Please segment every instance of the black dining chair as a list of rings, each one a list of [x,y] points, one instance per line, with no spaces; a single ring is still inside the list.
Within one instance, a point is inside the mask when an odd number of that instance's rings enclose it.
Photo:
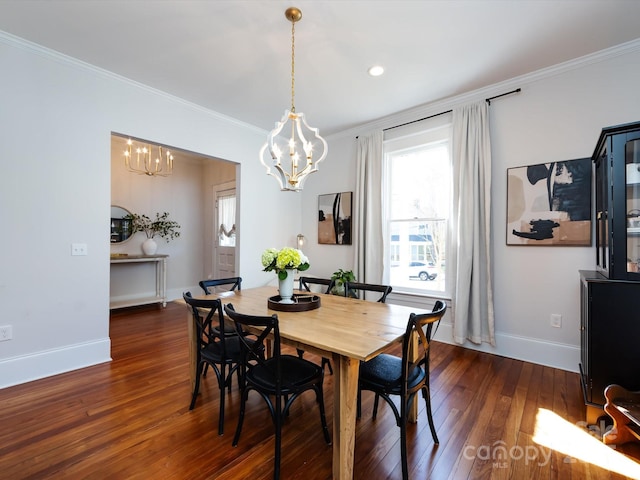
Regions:
[[[329,294],[334,286],[335,284],[335,280],[331,279],[318,278],[314,277],[301,276],[299,279],[299,290],[303,290],[308,292],[312,292],[312,286],[317,285],[321,286],[322,293]],[[321,365],[323,369],[327,366],[331,375],[333,375],[333,371],[330,359],[322,356]],[[305,350],[297,349],[298,356],[303,359],[304,351]]]
[[[206,295],[208,295],[212,293],[216,293],[214,288],[218,287],[225,286],[224,292],[225,291],[241,290],[242,277],[230,277],[228,278],[212,279],[208,279],[200,281],[199,285],[203,290]]]
[[[207,296],[213,293],[218,293],[217,291],[218,287],[226,287],[221,290],[224,291],[232,291],[236,290],[240,291],[241,289],[242,277],[228,277],[230,278],[208,279],[200,281],[199,285]],[[235,335],[235,330],[233,326],[225,324],[224,327],[225,327],[224,331],[225,335]],[[220,333],[217,326],[214,326],[213,332],[218,334]]]
[[[358,282],[345,282],[345,296],[366,299],[366,292],[376,292],[382,294],[376,301],[381,303],[385,303],[388,295],[392,292],[392,287],[388,285],[382,285]]]
[[[299,290],[303,290],[308,292],[312,292],[312,286],[316,285],[321,286],[321,293],[329,294],[331,290],[335,284],[335,280],[331,279],[318,278],[314,277],[302,276],[299,279]]]
[[[282,354],[278,318],[276,314],[269,316],[253,316],[236,312],[232,304],[227,304],[224,308],[225,313],[235,322],[237,337],[240,339],[245,358],[240,367],[242,380],[241,385],[241,402],[237,428],[232,445],[237,446],[242,430],[248,396],[251,391],[256,391],[266,403],[271,414],[275,429],[274,479],[279,479],[280,470],[282,423],[288,415],[291,405],[304,391],[313,390],[316,395],[324,437],[327,444],[331,444],[325,415],[323,395],[323,371],[320,366],[295,356]],[[260,354],[268,337],[272,339],[272,356],[266,359]],[[247,333],[257,329],[260,333],[252,335]]]
[[[236,334],[232,336],[220,335],[213,329],[220,331],[224,322],[222,304],[219,299],[194,299],[189,291],[183,294],[184,300],[191,309],[197,342],[195,346],[196,350],[195,375],[195,383],[189,410],[194,409],[199,390],[201,377],[206,375],[206,367],[211,366],[215,373],[220,393],[220,400],[218,434],[222,436],[224,429],[225,387],[231,392],[231,381],[233,373],[237,372],[239,383],[241,379],[239,367],[243,359],[240,341]]]
[[[374,392],[375,396],[373,411],[373,420],[377,415],[379,398],[383,398],[393,411],[401,433],[401,454],[403,479],[408,480],[407,453],[407,428],[408,412],[417,393],[421,390],[425,401],[428,421],[434,443],[439,444],[432,416],[432,409],[430,397],[429,364],[431,340],[440,322],[446,311],[446,305],[440,301],[436,301],[432,312],[424,314],[411,314],[408,321],[402,344],[402,357],[386,354],[381,354],[366,362],[361,363],[360,367],[358,396],[357,401],[357,418],[361,417],[361,391],[366,390]],[[414,361],[409,357],[411,343],[417,344],[418,351]],[[395,395],[400,397],[400,412],[390,397]],[[415,334],[418,338],[417,343],[412,339]]]

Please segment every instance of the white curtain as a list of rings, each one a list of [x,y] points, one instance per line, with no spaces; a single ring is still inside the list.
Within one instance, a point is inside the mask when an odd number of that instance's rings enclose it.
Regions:
[[[354,212],[355,216],[353,224],[354,229],[355,263],[354,273],[358,282],[381,283],[383,275],[384,243],[382,228],[383,221],[382,210],[382,189],[383,131],[376,131],[365,135],[360,135],[357,140],[356,159],[356,187],[354,203]]]
[[[489,128],[488,103],[483,101],[453,109],[453,130],[452,134],[454,183],[453,200],[454,227],[456,231],[452,237],[457,240],[450,252],[455,252],[455,286],[453,302],[454,324],[453,333],[455,343],[462,344],[467,340],[477,344],[485,342],[495,345],[494,320],[490,244],[491,152]]]
[[[224,195],[218,196],[218,212],[220,225],[219,226],[219,246],[235,246],[235,237],[236,227],[235,223],[236,213],[236,199],[235,194]]]

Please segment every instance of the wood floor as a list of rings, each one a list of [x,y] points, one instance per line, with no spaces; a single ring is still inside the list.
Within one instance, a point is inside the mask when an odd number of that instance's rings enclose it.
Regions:
[[[217,436],[218,391],[212,374],[204,380],[195,410],[189,412],[190,393],[188,365],[186,307],[170,303],[165,309],[154,307],[116,312],[111,317],[112,362],[0,390],[0,479],[8,479],[267,479],[272,478],[273,430],[266,408],[258,395],[251,395],[240,445],[231,447],[239,406],[237,383],[227,398],[224,436]],[[639,465],[621,452],[640,458],[637,445],[629,444],[614,451],[597,440],[597,432],[579,425],[586,419],[577,374],[476,352],[435,342],[432,352],[431,380],[435,422],[441,445],[433,446],[422,401],[418,423],[409,426],[409,470],[412,479],[623,479],[636,474],[621,475],[608,470],[624,468],[626,461],[638,472]],[[331,479],[332,448],[324,443],[314,396],[308,392],[295,403],[283,432],[282,479]],[[372,396],[363,393],[363,416],[357,423],[354,475],[358,480],[401,479],[399,433],[389,407],[381,404],[378,419],[371,420]],[[325,393],[328,421],[333,422],[332,376],[326,373]],[[575,447],[591,461],[603,461],[606,469],[567,454],[565,448]],[[548,437],[561,452],[535,443],[534,437]],[[577,436],[569,437],[569,430],[576,430]],[[596,451],[589,451],[587,444],[594,444]]]

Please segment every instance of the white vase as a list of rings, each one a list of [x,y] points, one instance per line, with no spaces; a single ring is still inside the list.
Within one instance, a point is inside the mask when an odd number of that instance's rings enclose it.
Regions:
[[[281,299],[278,303],[286,304],[290,304],[294,303],[293,299],[294,275],[295,270],[291,269],[286,269],[287,277],[283,280],[279,280],[279,292]]]
[[[142,249],[144,254],[147,255],[153,255],[156,253],[157,249],[157,243],[152,239],[154,238],[147,238],[142,244]]]

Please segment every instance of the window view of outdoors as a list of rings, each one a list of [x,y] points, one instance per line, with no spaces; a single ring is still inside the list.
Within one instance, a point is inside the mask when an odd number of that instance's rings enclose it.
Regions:
[[[389,220],[387,226],[390,257],[386,267],[389,273],[389,280],[394,289],[404,291],[446,293],[446,249],[451,195],[450,191],[451,175],[448,142],[438,142],[407,151],[392,153],[387,156],[389,177],[388,216]]]

